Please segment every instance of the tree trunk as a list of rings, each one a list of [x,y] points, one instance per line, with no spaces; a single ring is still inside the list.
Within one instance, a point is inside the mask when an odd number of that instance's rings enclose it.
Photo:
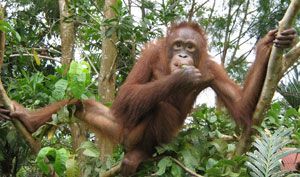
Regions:
[[[71,18],[72,14],[69,9],[68,6],[68,0],[59,0],[60,22],[61,45],[61,52],[62,54],[61,59],[61,63],[64,67],[65,65],[64,73],[62,74],[66,75],[69,68],[71,62],[74,57],[74,50],[75,32],[75,28],[73,19]],[[82,142],[86,141],[86,139],[85,135],[87,131],[85,125],[83,124],[79,124],[75,122],[71,123],[70,122],[71,133],[73,142],[72,143],[73,150],[76,151],[80,146]],[[78,159],[83,158],[81,154]]]
[[[111,36],[105,36],[105,31],[108,29],[105,27],[103,27],[102,32],[104,34],[103,38],[102,47],[102,56],[100,70],[98,91],[102,99],[101,101],[104,103],[110,103],[113,101],[115,94],[115,74],[116,68],[117,50],[116,46],[117,38],[115,31]],[[105,0],[104,13],[105,19],[110,19],[115,17],[114,13],[110,7],[116,4],[116,0]]]
[[[74,22],[72,18],[71,17],[71,13],[69,12],[68,3],[70,1],[66,0],[59,0],[60,23],[61,46],[61,54],[62,52],[61,61],[62,65],[66,65],[65,66],[64,74],[66,74],[69,68],[70,63],[72,59],[74,56],[74,41],[75,37]]]
[[[102,30],[103,37],[102,46],[102,57],[100,65],[99,80],[98,91],[101,98],[102,103],[107,104],[107,103],[111,103],[114,99],[116,90],[115,87],[116,68],[117,52],[116,41],[117,43],[117,36],[115,32],[110,36],[105,36],[105,33],[107,29],[107,27],[103,27]],[[101,138],[101,142],[102,143],[98,142],[98,145],[100,145],[101,155],[101,160],[105,160],[106,158],[105,156],[112,153],[112,144],[107,140],[103,137],[99,137]],[[104,15],[105,19],[111,19],[115,17],[115,14],[111,8],[112,5],[113,7],[116,3],[116,0],[105,0],[104,11]]]

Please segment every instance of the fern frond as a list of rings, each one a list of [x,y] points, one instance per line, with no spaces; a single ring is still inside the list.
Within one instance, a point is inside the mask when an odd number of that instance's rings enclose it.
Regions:
[[[275,131],[273,135],[270,135],[259,129],[260,137],[254,140],[253,145],[255,148],[254,152],[247,152],[248,160],[245,165],[249,168],[251,176],[256,177],[279,177],[284,175],[286,173],[280,171],[280,164],[281,166],[280,159],[281,159],[289,154],[293,153],[300,152],[300,149],[296,150],[282,151],[280,150],[292,141],[289,138],[292,132],[291,128],[288,129],[284,128],[280,128]]]

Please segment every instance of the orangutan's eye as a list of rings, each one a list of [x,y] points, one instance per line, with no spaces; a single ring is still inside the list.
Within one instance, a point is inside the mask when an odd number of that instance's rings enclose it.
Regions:
[[[192,52],[196,51],[195,50],[195,48],[194,44],[190,43],[188,43],[186,49],[187,47],[187,51]]]

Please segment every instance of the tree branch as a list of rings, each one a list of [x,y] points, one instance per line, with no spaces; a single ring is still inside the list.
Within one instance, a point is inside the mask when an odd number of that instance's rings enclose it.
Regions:
[[[121,163],[117,164],[117,165],[113,167],[109,170],[100,175],[100,177],[111,177],[115,176],[120,173],[121,169]]]
[[[265,111],[269,106],[271,102],[277,86],[284,73],[283,68],[283,50],[273,46],[269,61],[267,73],[261,96],[257,105],[255,112],[253,116],[254,125],[259,125],[263,121],[264,117],[263,115]],[[300,0],[292,0],[283,18],[279,23],[279,32],[284,30],[285,29],[290,28],[300,8]],[[299,57],[298,55],[297,58]]]
[[[184,170],[188,173],[192,175],[190,176],[200,177],[204,177],[196,173],[190,169],[186,167],[180,162],[176,159],[171,157],[172,162],[173,161],[178,165]]]
[[[282,71],[285,72],[298,60],[300,59],[299,56],[300,58],[300,42],[298,42],[288,53],[283,56],[283,67]]]
[[[300,51],[299,46],[299,42],[293,49],[284,56],[283,56],[283,50],[273,46],[269,61],[268,66],[266,77],[261,95],[252,118],[253,120],[253,125],[259,126],[264,119],[264,113],[271,103],[274,94],[276,90],[278,84],[284,73],[288,68],[290,66],[299,58]],[[279,32],[291,27],[292,24],[300,8],[300,0],[292,0],[283,18],[279,23]],[[238,143],[235,155],[240,155],[249,149],[249,144],[251,141],[251,137],[254,132],[251,134],[247,133],[244,129],[240,137],[241,137]]]
[[[37,56],[40,58],[42,58],[55,61],[55,62],[59,62],[60,63],[61,62],[60,59],[57,59],[52,57],[40,55]],[[13,54],[9,56],[10,58],[22,56],[32,56],[32,57],[35,55],[31,54]]]
[[[12,122],[16,128],[23,136],[31,148],[35,153],[39,152],[40,148],[40,145],[31,135],[19,120],[13,119],[12,118]],[[3,86],[1,79],[0,80],[0,103],[4,105],[3,106],[11,111],[13,111],[14,107],[13,109],[12,103],[7,94]],[[5,33],[2,31],[0,31],[0,74],[4,58],[5,44]],[[0,6],[0,19],[4,19],[4,11],[3,7]]]

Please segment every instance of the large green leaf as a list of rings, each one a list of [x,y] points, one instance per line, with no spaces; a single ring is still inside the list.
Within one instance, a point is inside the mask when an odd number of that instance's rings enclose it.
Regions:
[[[54,149],[56,148],[48,147],[43,147],[39,152],[36,159],[37,165],[42,172],[46,174],[49,174],[50,170],[49,165],[52,165],[54,170],[58,175],[62,176],[64,173],[66,169],[66,162],[69,156],[69,152],[66,149],[62,148],[58,150]]]
[[[56,150],[54,148],[50,147],[45,147],[41,149],[38,154],[36,159],[37,165],[42,172],[46,174],[49,174],[50,170],[48,164],[54,161],[56,156]],[[46,158],[47,160],[49,162],[46,162]]]
[[[62,176],[66,169],[66,162],[69,156],[69,152],[66,149],[62,148],[58,150],[56,150],[56,156],[54,164],[54,169],[57,174],[61,176]]]
[[[84,61],[78,62],[72,61],[68,74],[68,80],[70,88],[70,90],[73,96],[80,99],[81,97],[85,92],[87,86],[90,82],[91,81],[90,72],[90,67],[88,63]]]

